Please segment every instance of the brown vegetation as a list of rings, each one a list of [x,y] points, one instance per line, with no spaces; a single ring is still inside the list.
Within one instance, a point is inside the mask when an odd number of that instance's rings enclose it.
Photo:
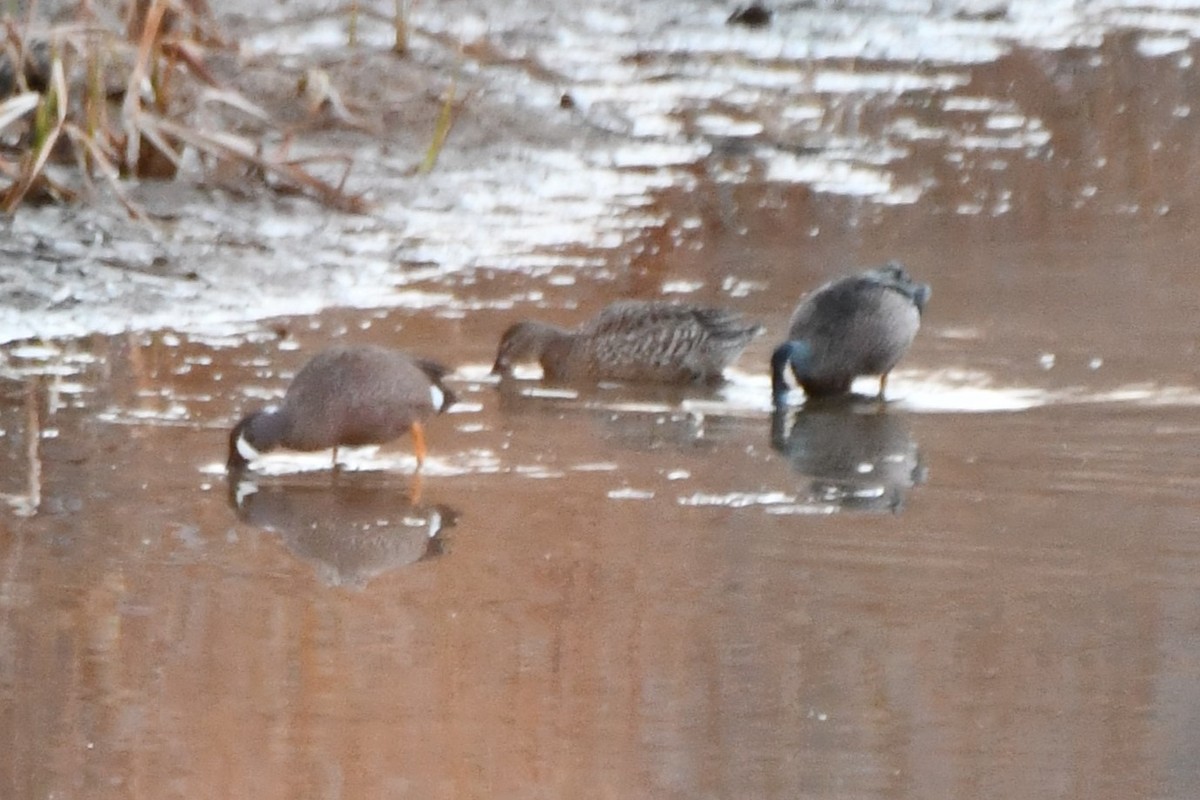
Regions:
[[[0,64],[0,204],[10,214],[23,203],[42,201],[64,202],[98,194],[97,190],[106,186],[133,216],[145,216],[123,187],[124,178],[167,179],[177,176],[186,161],[198,163],[203,173],[235,174],[278,191],[301,192],[329,206],[352,212],[364,211],[365,201],[344,189],[351,159],[342,154],[320,159],[343,164],[341,178],[334,183],[311,172],[313,157],[300,158],[289,155],[293,132],[280,127],[262,107],[216,77],[210,66],[211,55],[228,49],[204,0],[138,0],[121,16],[95,3],[81,1],[72,21],[47,26],[36,23],[33,8],[24,21],[5,19]]]

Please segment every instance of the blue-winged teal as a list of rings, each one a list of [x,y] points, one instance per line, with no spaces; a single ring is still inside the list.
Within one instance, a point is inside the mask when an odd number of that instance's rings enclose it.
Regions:
[[[448,370],[434,362],[413,358],[403,352],[375,346],[346,346],[330,348],[314,356],[296,375],[280,405],[248,414],[230,432],[227,467],[231,470],[242,470],[252,458],[279,447],[303,451],[314,451],[332,448],[335,466],[338,447],[387,443],[411,431],[419,469],[426,455],[422,423],[430,417],[447,409],[456,399],[441,381]]]
[[[888,374],[909,347],[919,329],[922,312],[931,294],[930,286],[913,281],[900,263],[890,262],[885,266],[835,280],[821,286],[802,300],[792,314],[787,340],[774,351],[771,362],[773,398],[777,405],[784,403],[789,388],[784,374],[789,365],[796,380],[810,397],[847,393],[854,378],[860,375],[880,375],[879,397],[883,398]]]
[[[598,316],[572,331],[538,321],[519,322],[508,328],[501,339],[492,373],[509,374],[514,363],[537,360],[541,365],[546,378],[554,381],[607,380],[670,383],[715,383],[723,379],[723,371],[745,348],[750,341],[763,330],[760,325],[746,323],[738,314],[724,309],[693,306],[662,301],[629,301],[616,302],[604,308]]]

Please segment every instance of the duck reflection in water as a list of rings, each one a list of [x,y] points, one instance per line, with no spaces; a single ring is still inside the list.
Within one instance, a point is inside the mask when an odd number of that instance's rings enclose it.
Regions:
[[[497,388],[499,407],[506,417],[558,421],[566,418],[578,423],[571,429],[586,431],[589,436],[611,442],[631,451],[684,450],[717,446],[717,442],[738,436],[741,420],[716,413],[702,413],[688,408],[689,402],[701,402],[719,409],[723,399],[716,387],[690,386],[643,385],[635,387],[614,384],[547,391],[520,381],[502,381]]]
[[[795,413],[776,407],[771,417],[771,443],[773,448],[786,457],[795,471],[811,479],[809,501],[815,504],[832,504],[852,510],[897,512],[901,510],[911,489],[925,480],[926,470],[921,461],[918,446],[903,415],[892,413],[872,399],[845,397],[811,401]]]
[[[264,484],[234,478],[229,481],[229,500],[241,521],[280,535],[287,548],[297,557],[312,564],[320,580],[327,585],[362,588],[375,577],[393,569],[442,555],[445,550],[444,529],[455,524],[457,514],[446,506],[415,503],[391,486],[343,482],[304,484]]]

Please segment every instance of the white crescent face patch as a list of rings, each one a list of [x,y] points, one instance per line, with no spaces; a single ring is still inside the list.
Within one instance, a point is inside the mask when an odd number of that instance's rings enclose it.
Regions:
[[[245,428],[239,434],[235,442],[235,447],[238,453],[247,461],[252,461],[261,457],[261,452],[251,444],[247,438]],[[275,405],[265,407],[261,412],[262,415],[274,415],[279,413],[279,408]]]
[[[235,444],[237,451],[242,457],[248,461],[252,461],[258,459],[260,455],[259,451],[254,448],[247,440],[244,433],[238,435]]]
[[[435,410],[440,410],[445,399],[445,393],[435,384],[431,384],[430,389],[430,395],[433,406]]]

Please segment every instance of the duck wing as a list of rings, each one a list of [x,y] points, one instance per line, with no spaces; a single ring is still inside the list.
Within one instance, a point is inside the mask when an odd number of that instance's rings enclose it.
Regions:
[[[609,306],[578,330],[577,342],[589,361],[601,367],[600,372],[637,368],[649,370],[679,371],[679,377],[659,376],[665,379],[700,378],[718,370],[763,329],[757,325],[749,325],[736,313],[725,309],[694,306],[663,301],[622,301]]]

